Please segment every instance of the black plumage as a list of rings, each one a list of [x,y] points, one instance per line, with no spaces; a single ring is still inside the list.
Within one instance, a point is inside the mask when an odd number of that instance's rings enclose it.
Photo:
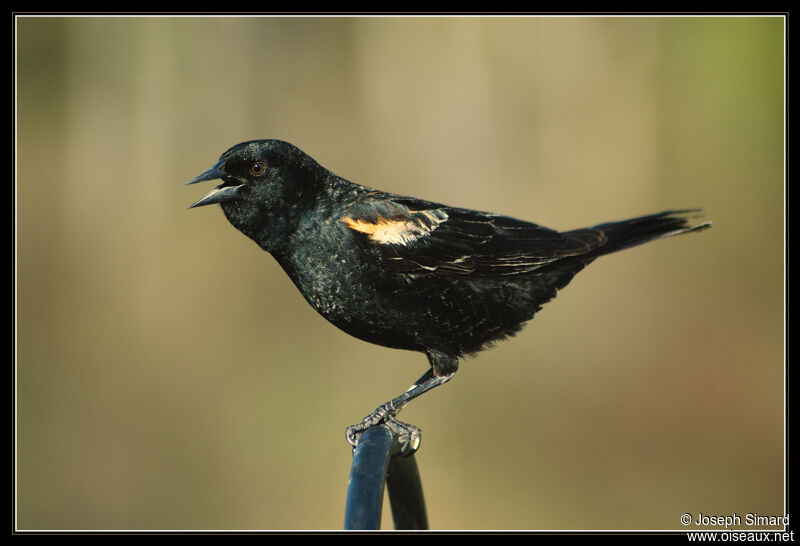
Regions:
[[[337,327],[360,339],[388,347],[425,352],[431,367],[407,392],[380,407],[359,424],[347,429],[352,444],[366,427],[384,421],[394,424],[410,439],[418,437],[418,430],[393,420],[396,413],[414,397],[450,379],[457,369],[459,359],[513,334],[581,270],[597,257],[659,238],[708,228],[710,223],[688,224],[695,211],[671,211],[564,232],[497,214],[480,212],[382,192],[350,182],[328,171],[295,146],[275,139],[241,143],[227,150],[213,167],[188,183],[221,178],[223,183],[191,207],[219,203],[229,222],[276,258],[311,306]]]

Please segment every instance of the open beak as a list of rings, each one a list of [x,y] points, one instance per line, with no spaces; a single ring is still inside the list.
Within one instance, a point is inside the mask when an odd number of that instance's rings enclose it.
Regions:
[[[228,185],[222,184],[210,192],[201,199],[188,207],[193,208],[213,204],[223,203],[241,198],[239,190],[244,184],[236,185]],[[225,162],[220,161],[206,171],[187,182],[183,185],[188,185],[210,180],[231,178],[222,168]]]

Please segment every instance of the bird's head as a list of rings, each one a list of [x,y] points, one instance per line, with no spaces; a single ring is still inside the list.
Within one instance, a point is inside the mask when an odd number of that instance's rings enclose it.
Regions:
[[[277,140],[257,140],[238,144],[227,150],[211,168],[185,183],[189,184],[218,179],[223,182],[189,208],[219,204],[230,222],[238,229],[264,246],[264,240],[279,237],[305,208],[312,206],[328,173],[310,157],[292,144]],[[267,238],[266,230],[271,232]]]

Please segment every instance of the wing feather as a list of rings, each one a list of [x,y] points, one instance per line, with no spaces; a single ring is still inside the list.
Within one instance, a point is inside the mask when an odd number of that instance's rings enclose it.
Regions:
[[[443,275],[464,275],[486,277],[499,277],[534,274],[539,269],[564,258],[583,255],[605,244],[607,236],[600,230],[587,229],[561,233],[536,224],[500,215],[457,208],[409,198],[372,199],[355,204],[340,219],[347,227],[362,234],[378,248],[384,267],[400,273],[423,273]]]

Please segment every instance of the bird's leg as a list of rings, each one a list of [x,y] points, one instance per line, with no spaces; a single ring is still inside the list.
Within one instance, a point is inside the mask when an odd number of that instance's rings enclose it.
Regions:
[[[421,432],[418,427],[399,421],[394,418],[408,402],[426,392],[450,380],[454,376],[455,371],[443,376],[435,376],[433,367],[422,376],[405,392],[393,399],[381,405],[357,424],[347,427],[346,432],[347,440],[354,448],[358,443],[359,436],[369,427],[384,423],[394,432],[402,447],[401,452],[405,454],[413,453],[419,447]]]
[[[401,453],[407,455],[417,450],[421,439],[421,430],[417,427],[400,421],[394,418],[409,401],[434,388],[450,380],[458,369],[458,362],[457,358],[435,351],[428,350],[426,354],[431,366],[412,386],[399,396],[381,405],[359,423],[346,428],[346,439],[355,448],[361,434],[369,427],[384,423],[392,430],[401,446]]]

